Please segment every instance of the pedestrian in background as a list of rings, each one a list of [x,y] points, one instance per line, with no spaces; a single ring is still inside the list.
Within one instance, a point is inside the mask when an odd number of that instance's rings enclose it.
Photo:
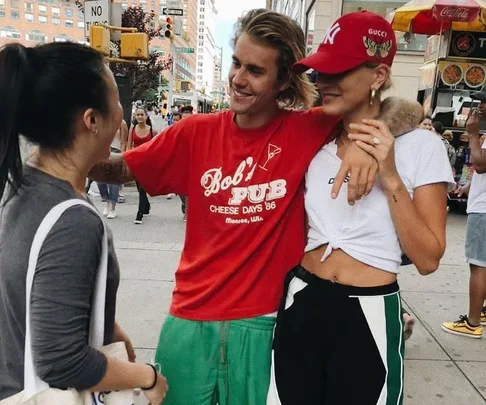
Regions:
[[[481,120],[486,118],[486,90],[472,95],[471,98],[480,100],[480,106],[471,110],[466,125],[471,151],[470,159],[475,170],[471,182],[460,188],[458,195],[468,194],[467,207],[468,216],[466,230],[465,255],[470,268],[469,295],[469,310],[467,315],[462,315],[454,322],[444,322],[441,326],[444,331],[456,335],[473,338],[481,338],[483,334],[483,325],[486,325],[486,309],[483,304],[486,299],[486,251],[485,247],[486,235],[486,143],[480,144],[480,128]]]
[[[118,203],[120,195],[121,185],[111,184],[97,183],[100,194],[103,201],[106,201],[106,205],[103,211],[103,215],[107,217],[107,219],[113,219],[117,218],[116,205]],[[126,122],[122,119],[122,123],[113,140],[110,150],[113,153],[119,153],[126,150],[126,139],[128,131]]]
[[[130,129],[128,139],[128,149],[136,148],[150,141],[154,137],[151,120],[147,113],[147,110],[143,107],[138,107],[135,111],[135,118]],[[149,215],[151,206],[144,188],[137,182],[136,184],[139,195],[139,201],[137,214],[134,223],[137,224],[142,224],[145,215]]]

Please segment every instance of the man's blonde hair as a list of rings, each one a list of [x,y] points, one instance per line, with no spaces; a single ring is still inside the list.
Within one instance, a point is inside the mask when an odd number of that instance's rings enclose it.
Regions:
[[[279,60],[277,61],[278,67],[278,79],[280,83],[289,82],[289,87],[278,95],[278,101],[280,105],[287,108],[306,109],[311,107],[317,97],[317,90],[305,73],[300,74],[296,74],[291,71],[293,64],[306,56],[305,36],[298,23],[286,16],[275,12],[264,9],[256,9],[250,11],[236,22],[235,36],[233,44],[235,46],[238,39],[244,32],[257,41],[280,52]]]

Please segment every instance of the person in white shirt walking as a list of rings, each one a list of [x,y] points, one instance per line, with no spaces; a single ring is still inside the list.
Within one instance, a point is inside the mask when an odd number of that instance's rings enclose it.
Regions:
[[[468,216],[466,231],[465,254],[470,267],[469,302],[469,310],[468,315],[461,315],[456,322],[445,322],[441,326],[445,332],[473,338],[481,338],[483,334],[483,325],[486,325],[486,310],[484,303],[486,296],[486,250],[485,246],[486,232],[486,143],[480,144],[480,121],[486,117],[486,91],[474,93],[473,98],[480,100],[479,109],[472,109],[466,125],[469,136],[469,143],[471,150],[471,161],[475,169],[471,183],[466,185],[460,190],[460,194],[469,194],[467,209]]]

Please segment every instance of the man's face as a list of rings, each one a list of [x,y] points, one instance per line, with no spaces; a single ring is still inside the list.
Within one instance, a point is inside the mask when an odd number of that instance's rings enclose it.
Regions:
[[[179,122],[181,120],[181,116],[177,115],[176,114],[173,118],[173,122]]]
[[[278,82],[278,67],[279,51],[261,44],[244,32],[238,39],[236,43],[233,57],[233,61],[229,73],[230,95],[231,99],[230,108],[236,114],[256,114],[267,111],[268,107],[275,105],[277,99],[278,93],[286,89],[287,85]]]

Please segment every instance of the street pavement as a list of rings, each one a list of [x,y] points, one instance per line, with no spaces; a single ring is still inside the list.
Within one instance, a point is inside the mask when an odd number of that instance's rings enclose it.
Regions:
[[[447,251],[437,272],[429,276],[421,276],[413,266],[404,267],[399,278],[405,305],[417,319],[413,336],[406,344],[404,405],[473,405],[486,404],[486,339],[470,339],[447,334],[440,329],[441,322],[457,320],[459,315],[467,313],[469,272],[464,260],[464,243],[466,215],[458,213],[450,213],[448,222]],[[138,196],[134,188],[125,188],[126,203],[117,205],[119,217],[109,221],[114,237],[121,269],[121,279],[117,307],[117,319],[131,337],[137,352],[138,361],[145,362],[153,359],[161,326],[167,314],[174,282],[174,277],[183,243],[185,230],[178,197],[168,200],[164,197],[151,198],[152,210],[141,225],[133,225],[137,209]],[[137,401],[138,405],[146,404],[141,397]],[[101,207],[100,199],[95,197],[94,201]]]

